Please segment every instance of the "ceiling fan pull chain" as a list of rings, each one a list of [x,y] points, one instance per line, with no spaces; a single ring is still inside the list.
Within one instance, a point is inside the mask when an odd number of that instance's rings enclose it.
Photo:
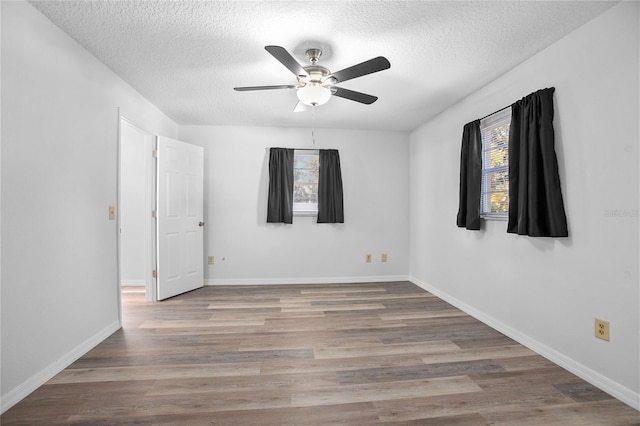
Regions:
[[[314,133],[315,127],[315,113],[316,107],[314,106],[312,106],[312,127],[311,131],[312,139],[312,144],[315,145],[315,137]]]

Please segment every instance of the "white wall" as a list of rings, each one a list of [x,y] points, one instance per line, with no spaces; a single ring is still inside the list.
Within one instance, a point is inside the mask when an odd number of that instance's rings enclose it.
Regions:
[[[411,204],[410,270],[413,280],[529,345],[638,408],[639,376],[639,246],[638,241],[639,87],[638,2],[624,2],[606,12],[414,131],[410,136]],[[533,238],[506,234],[506,221],[487,221],[480,233],[458,229],[455,223],[458,201],[460,143],[464,124],[509,104],[539,88],[555,86],[556,112],[555,116],[556,144],[570,237],[565,239]],[[611,321],[611,339],[608,343],[593,337],[595,317]]]
[[[118,129],[118,111],[145,129],[173,137],[178,130],[175,124],[31,6],[23,2],[1,2],[2,60],[2,162],[1,166],[2,226],[1,368],[2,410],[5,410],[119,327],[116,240],[116,221],[108,221],[108,206],[116,204]]]
[[[180,126],[179,139],[205,147],[205,255],[215,255],[216,265],[205,267],[205,277],[210,284],[313,282],[350,282],[387,279],[406,279],[408,270],[408,134],[401,132],[383,132],[315,129],[316,145],[312,145],[310,129],[289,128],[204,126]],[[315,148],[337,148],[340,153],[344,190],[345,224],[317,224],[314,217],[294,217],[294,225],[266,224],[268,181],[268,151],[269,147]],[[388,263],[379,262],[381,253],[388,253]],[[373,263],[364,263],[367,252],[373,255]]]

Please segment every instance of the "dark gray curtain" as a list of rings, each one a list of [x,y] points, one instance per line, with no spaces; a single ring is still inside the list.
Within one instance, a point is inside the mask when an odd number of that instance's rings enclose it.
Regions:
[[[469,230],[480,230],[480,208],[481,186],[482,160],[481,155],[482,145],[480,129],[480,120],[475,120],[465,125],[463,129],[460,166],[459,210],[457,216],[457,226],[465,228]]]
[[[319,150],[319,174],[318,197],[318,212],[317,223],[344,223],[343,191],[340,162],[339,154],[337,150]]]
[[[267,223],[283,223],[292,224],[293,220],[293,193],[294,175],[293,171],[294,167],[294,150],[286,148],[270,148],[269,171],[269,183],[268,202]]]
[[[509,216],[507,232],[537,237],[567,237],[568,233],[554,144],[553,118],[554,114],[553,99],[554,88],[543,89],[523,98],[512,105],[512,115],[509,139]]]

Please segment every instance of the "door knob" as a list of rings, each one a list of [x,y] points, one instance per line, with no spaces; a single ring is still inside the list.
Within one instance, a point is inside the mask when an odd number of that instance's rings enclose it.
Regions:
[[[205,222],[199,222],[198,225],[199,227],[203,227],[205,224]]]

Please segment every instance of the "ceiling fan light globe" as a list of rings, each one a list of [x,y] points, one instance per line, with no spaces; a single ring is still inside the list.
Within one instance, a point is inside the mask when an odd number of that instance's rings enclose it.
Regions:
[[[317,84],[309,84],[297,90],[297,95],[299,100],[304,104],[310,106],[317,106],[325,104],[330,99],[331,95],[331,91],[327,88]]]

